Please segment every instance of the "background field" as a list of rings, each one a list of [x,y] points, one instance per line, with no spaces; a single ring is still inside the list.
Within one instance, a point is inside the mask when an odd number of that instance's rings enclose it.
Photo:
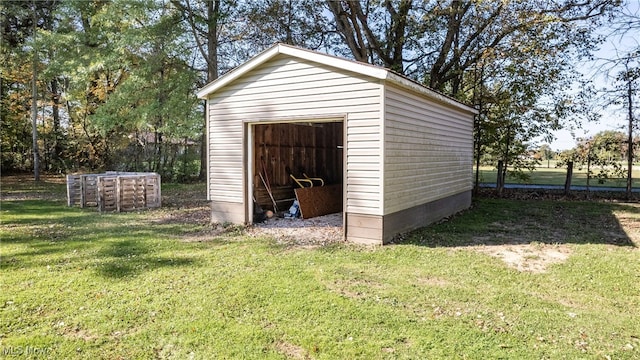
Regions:
[[[524,184],[549,185],[564,185],[566,178],[566,167],[560,168],[555,167],[555,161],[551,161],[549,168],[546,163],[539,166],[533,171],[527,173],[530,177],[529,181],[525,181],[508,177],[505,183]],[[480,169],[480,183],[495,183],[497,176],[497,168],[490,166],[482,166]],[[590,186],[622,187],[626,187],[626,178],[618,178],[608,179],[603,184],[598,183],[598,179],[593,177],[590,181]],[[572,185],[581,186],[586,186],[587,178],[586,168],[582,169],[574,166],[572,181]],[[633,181],[633,187],[640,187],[640,166],[635,165],[632,175]],[[474,169],[474,181],[475,179],[475,167]]]
[[[474,200],[473,208],[447,221],[405,235],[399,243],[382,247],[362,247],[340,243],[324,246],[284,244],[275,239],[247,236],[241,227],[209,226],[203,184],[163,186],[164,208],[150,211],[101,215],[93,209],[66,208],[61,178],[49,178],[37,185],[26,179],[2,177],[0,288],[0,350],[4,356],[30,354],[31,358],[149,359],[222,358],[317,359],[515,358],[520,359],[560,358],[629,359],[640,358],[640,323],[637,319],[640,302],[640,203],[547,201],[524,201],[482,198]]]

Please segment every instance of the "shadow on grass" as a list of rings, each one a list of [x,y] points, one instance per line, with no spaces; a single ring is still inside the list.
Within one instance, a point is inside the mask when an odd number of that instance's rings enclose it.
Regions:
[[[172,267],[192,265],[197,264],[196,257],[163,255],[174,251],[179,252],[197,245],[182,242],[174,229],[164,229],[160,227],[153,229],[141,229],[124,233],[122,225],[114,225],[106,227],[101,225],[100,229],[67,230],[74,233],[72,239],[53,240],[49,237],[42,239],[30,239],[24,236],[18,241],[13,241],[22,251],[14,252],[3,248],[3,258],[0,264],[0,269],[6,270],[45,267],[52,264],[60,264],[80,268],[96,268],[99,275],[111,278],[125,278],[163,267]],[[223,238],[217,237],[206,242],[205,246],[210,247],[221,246],[229,242]]]
[[[9,226],[47,224],[56,224],[52,220],[62,219],[66,223],[73,219],[79,219],[93,215],[85,210],[70,208],[65,204],[58,201],[46,200],[19,200],[5,201],[3,200],[1,205],[2,213],[2,225],[5,227]],[[11,241],[13,236],[7,236],[2,239],[4,241]]]
[[[96,259],[106,258],[107,260],[99,265],[97,271],[102,276],[112,278],[123,278],[137,275],[144,271],[148,271],[163,267],[185,266],[194,264],[194,259],[189,257],[168,257],[154,256],[153,252],[146,243],[140,241],[130,240],[112,241],[106,248],[105,248],[97,254]]]
[[[512,200],[480,198],[475,200],[471,208],[444,221],[404,234],[394,243],[411,244],[432,247],[451,247],[481,245],[536,244],[602,244],[635,247],[640,239],[632,239],[627,231],[640,227],[640,204],[633,204],[575,201],[529,200]]]
[[[44,267],[55,265],[66,267],[95,269],[99,275],[111,278],[124,278],[162,267],[169,267],[193,265],[197,263],[194,257],[185,256],[161,255],[199,246],[181,241],[181,237],[192,236],[194,231],[202,229],[198,226],[181,224],[156,224],[149,222],[147,214],[113,214],[101,215],[92,211],[70,208],[55,202],[36,200],[20,200],[3,203],[2,216],[2,227],[0,231],[3,258],[0,264],[0,269],[20,269]],[[215,236],[207,239],[207,234],[201,234],[208,247],[228,244],[227,239]]]

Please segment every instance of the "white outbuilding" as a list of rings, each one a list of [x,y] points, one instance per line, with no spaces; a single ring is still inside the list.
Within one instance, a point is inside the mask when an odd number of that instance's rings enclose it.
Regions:
[[[382,244],[390,241],[396,234],[421,227],[469,207],[471,203],[473,151],[473,124],[475,109],[387,69],[283,44],[276,44],[198,91],[197,96],[206,100],[208,177],[207,182],[207,197],[211,204],[212,221],[251,224],[258,209],[287,210],[298,194],[303,217],[334,211],[342,212],[344,237],[348,241],[370,244]],[[312,193],[294,192],[295,186],[302,190],[301,186],[314,185]]]

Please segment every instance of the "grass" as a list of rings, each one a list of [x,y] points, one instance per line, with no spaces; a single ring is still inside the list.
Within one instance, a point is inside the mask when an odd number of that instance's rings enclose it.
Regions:
[[[185,203],[154,211],[100,215],[92,209],[67,208],[59,196],[64,188],[60,183],[7,183],[3,177],[1,218],[0,351],[4,356],[27,354],[32,358],[175,359],[243,358],[302,359],[362,358],[367,359],[463,358],[478,359],[602,358],[631,359],[640,357],[640,322],[636,321],[640,302],[640,254],[634,244],[640,241],[640,205],[634,204],[477,199],[472,209],[446,222],[413,232],[400,244],[373,248],[342,244],[314,248],[279,245],[274,239],[248,237],[237,231],[218,233],[201,223],[176,221],[173,217]],[[572,254],[565,262],[549,266],[545,272],[520,272],[478,248],[513,247],[528,243],[539,249],[562,246]],[[202,185],[174,186],[162,188],[168,204],[202,192]],[[30,197],[31,188],[47,195],[44,200]]]
[[[530,177],[528,181],[508,177],[506,183],[525,184],[548,185],[564,185],[566,178],[566,168],[556,168],[553,162],[547,167],[546,162],[539,166],[533,171],[527,173]],[[592,177],[590,180],[590,186],[622,187],[626,187],[626,178],[610,178],[600,185],[597,178]],[[495,183],[497,176],[497,171],[495,167],[487,166],[480,167],[480,182]],[[586,186],[587,178],[586,169],[579,169],[576,167],[573,172],[572,185],[579,186]],[[632,173],[633,187],[640,187],[640,167],[636,165]]]

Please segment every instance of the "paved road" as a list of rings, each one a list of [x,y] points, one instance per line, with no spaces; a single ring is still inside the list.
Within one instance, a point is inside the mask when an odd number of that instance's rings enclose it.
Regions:
[[[554,190],[564,190],[564,185],[539,185],[517,184],[505,184],[503,188],[510,189],[527,189]],[[593,191],[626,192],[626,188],[614,187],[590,186],[588,190]],[[571,191],[587,191],[587,186],[571,186]],[[497,184],[493,183],[480,183],[480,187],[485,188],[495,188]],[[640,192],[640,188],[636,187],[632,188],[632,192]]]

